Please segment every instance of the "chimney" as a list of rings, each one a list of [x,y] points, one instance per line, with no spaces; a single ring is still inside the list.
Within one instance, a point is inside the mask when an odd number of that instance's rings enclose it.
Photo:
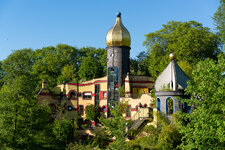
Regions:
[[[42,83],[42,89],[47,89],[47,83],[48,82],[44,81]]]

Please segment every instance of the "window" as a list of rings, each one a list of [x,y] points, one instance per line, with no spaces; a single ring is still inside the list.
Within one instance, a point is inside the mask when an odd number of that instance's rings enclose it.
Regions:
[[[173,108],[173,99],[172,98],[168,98],[166,101],[166,109],[167,115],[169,115],[173,114],[174,109]]]
[[[83,99],[91,99],[91,92],[86,92],[84,93],[83,94]]]
[[[76,99],[76,95],[75,91],[71,91],[69,94],[69,98],[72,99]]]
[[[107,110],[107,106],[103,106],[102,108],[102,112],[106,112]]]
[[[73,107],[72,109],[72,106],[68,106],[68,110],[71,111],[72,111]]]
[[[160,106],[161,108],[160,104],[160,100],[161,99],[157,98],[157,111],[161,112],[160,111]]]
[[[103,92],[103,99],[106,99],[107,97],[107,92]]]

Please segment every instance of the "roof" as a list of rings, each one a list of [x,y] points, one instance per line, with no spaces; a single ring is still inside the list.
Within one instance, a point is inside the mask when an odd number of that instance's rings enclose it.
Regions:
[[[114,26],[109,30],[106,36],[106,43],[108,47],[113,46],[126,46],[130,47],[131,42],[131,38],[129,33],[125,26],[122,23],[121,18],[121,14],[120,12],[117,16]]]
[[[187,86],[187,82],[189,79],[188,77],[174,60],[171,60],[171,61],[161,74],[160,74],[156,80],[155,85],[155,90],[158,91],[171,91],[184,90]]]

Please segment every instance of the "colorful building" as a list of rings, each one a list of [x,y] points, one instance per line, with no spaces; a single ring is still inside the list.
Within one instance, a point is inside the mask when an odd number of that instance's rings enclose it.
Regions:
[[[42,88],[37,96],[39,103],[43,103],[45,101],[55,109],[57,104],[58,105],[63,102],[64,108],[65,108],[64,112],[71,118],[78,114],[80,117],[85,118],[87,106],[92,105],[99,106],[101,112],[105,112],[105,116],[110,117],[109,111],[109,107],[113,107],[116,101],[121,101],[128,102],[128,108],[124,111],[124,116],[131,119],[136,120],[140,118],[141,113],[143,118],[149,115],[149,110],[153,103],[153,99],[151,96],[151,92],[154,87],[154,83],[150,76],[129,75],[130,67],[130,49],[131,38],[129,33],[122,23],[121,18],[121,13],[119,13],[113,26],[108,32],[106,37],[107,51],[107,76],[80,83],[63,83],[56,86],[57,87],[49,88],[47,86],[47,82],[42,82]],[[124,91],[122,96],[120,91]]]

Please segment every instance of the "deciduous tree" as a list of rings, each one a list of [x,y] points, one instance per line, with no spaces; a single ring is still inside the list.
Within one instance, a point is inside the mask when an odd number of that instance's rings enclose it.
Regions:
[[[149,55],[148,54],[149,67],[149,71],[156,80],[157,75],[165,68],[169,61],[168,55],[172,52],[174,52],[176,56],[177,63],[184,61],[185,64],[187,64],[193,68],[198,61],[203,60],[207,58],[211,58],[216,59],[217,54],[220,53],[220,49],[218,48],[219,40],[217,35],[210,31],[210,29],[202,26],[202,24],[194,21],[184,22],[171,21],[166,24],[167,25],[163,25],[162,24],[163,28],[153,33],[146,34],[146,39],[143,44],[147,47]],[[190,73],[189,67],[187,68],[182,68],[186,73]]]
[[[225,79],[224,75],[225,65],[225,57],[221,54],[217,61],[211,59],[207,59],[198,63],[195,70],[193,71],[193,75],[192,80],[188,82],[188,86],[186,92],[191,95],[191,99],[186,101],[192,108],[192,112],[189,114],[183,114],[183,117],[188,123],[181,128],[184,135],[182,139],[183,143],[182,142],[181,148],[186,149],[224,149],[225,147],[225,100],[224,102],[225,96]]]
[[[215,14],[214,15],[213,19],[216,25],[216,29],[219,31],[219,35],[221,39],[223,42],[223,44],[225,44],[225,0],[220,0],[220,5],[217,10]],[[224,50],[225,50],[225,46],[224,45]]]

